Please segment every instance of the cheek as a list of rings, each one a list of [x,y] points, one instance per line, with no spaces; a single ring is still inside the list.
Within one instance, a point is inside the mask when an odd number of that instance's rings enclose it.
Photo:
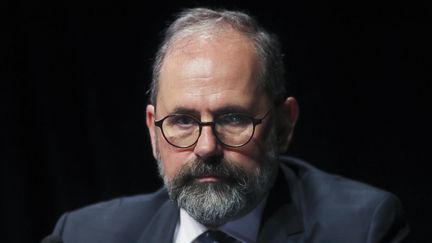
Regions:
[[[189,156],[187,152],[183,151],[179,151],[174,147],[170,145],[163,141],[159,143],[159,158],[162,163],[164,170],[164,176],[171,180],[175,175],[178,170],[188,161]]]
[[[251,172],[261,165],[261,164],[265,159],[265,152],[264,147],[259,141],[252,139],[248,144],[243,147],[237,149],[227,150],[225,152],[225,158],[238,164],[248,171]]]
[[[238,163],[244,168],[249,171],[252,171],[261,166],[262,166],[262,163],[267,163],[269,152],[275,148],[271,148],[271,136],[272,132],[271,127],[260,127],[265,129],[257,129],[253,137],[250,142],[243,147],[238,149],[230,150],[226,152],[226,158],[229,158]]]

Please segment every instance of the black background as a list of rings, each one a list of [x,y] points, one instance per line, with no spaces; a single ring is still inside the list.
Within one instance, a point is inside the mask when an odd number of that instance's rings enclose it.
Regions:
[[[43,3],[37,2],[6,1],[0,4],[1,28],[1,114],[1,215],[2,231],[1,242],[38,242],[44,235],[49,234],[61,213],[95,202],[121,196],[155,191],[161,184],[152,156],[145,124],[146,90],[149,84],[152,59],[160,39],[160,34],[175,12],[184,7],[205,6],[224,7],[245,10],[256,16],[265,27],[280,37],[286,56],[287,77],[291,84],[290,89],[299,101],[301,111],[299,123],[289,154],[300,157],[327,171],[360,180],[395,193],[401,199],[411,226],[413,242],[425,242],[432,199],[429,181],[430,141],[427,116],[430,112],[430,67],[428,63],[431,27],[427,15],[430,9],[425,2],[383,2],[323,1],[311,2],[289,1],[284,4],[268,1],[258,3],[234,1],[187,1],[182,3],[152,2],[124,2],[92,1],[85,4],[61,1]]]

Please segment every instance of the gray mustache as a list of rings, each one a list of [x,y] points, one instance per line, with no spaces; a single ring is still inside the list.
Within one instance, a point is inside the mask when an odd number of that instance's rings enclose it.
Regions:
[[[176,178],[180,180],[180,184],[186,184],[193,183],[194,179],[204,176],[208,176],[210,175],[222,178],[225,181],[229,183],[236,183],[241,178],[247,177],[247,173],[239,166],[231,162],[224,159],[219,159],[205,160],[199,159],[191,162],[187,162],[184,167],[181,168]]]

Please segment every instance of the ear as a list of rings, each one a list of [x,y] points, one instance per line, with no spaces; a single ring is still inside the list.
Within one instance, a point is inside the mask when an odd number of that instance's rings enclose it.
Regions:
[[[285,153],[288,148],[290,144],[298,117],[299,113],[299,109],[297,101],[294,97],[288,97],[282,104],[280,108],[279,106],[276,124],[279,149],[279,153]]]
[[[155,108],[154,106],[149,104],[146,108],[146,123],[150,136],[152,148],[153,155],[155,159],[157,159],[156,150],[156,144],[155,125],[154,123],[155,119]]]

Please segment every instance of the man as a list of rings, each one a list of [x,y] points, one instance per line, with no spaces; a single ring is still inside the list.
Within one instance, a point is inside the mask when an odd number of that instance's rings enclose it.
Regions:
[[[57,224],[53,234],[62,237],[64,242],[83,243],[92,242],[117,243],[144,242],[322,242],[402,242],[409,230],[402,217],[399,201],[391,194],[364,184],[325,173],[297,159],[279,156],[288,148],[299,113],[296,99],[286,96],[283,64],[277,39],[263,29],[249,15],[239,12],[198,8],[183,11],[166,31],[164,40],[156,56],[146,122],[149,130],[153,150],[165,187],[152,194],[112,200],[64,214]]]

